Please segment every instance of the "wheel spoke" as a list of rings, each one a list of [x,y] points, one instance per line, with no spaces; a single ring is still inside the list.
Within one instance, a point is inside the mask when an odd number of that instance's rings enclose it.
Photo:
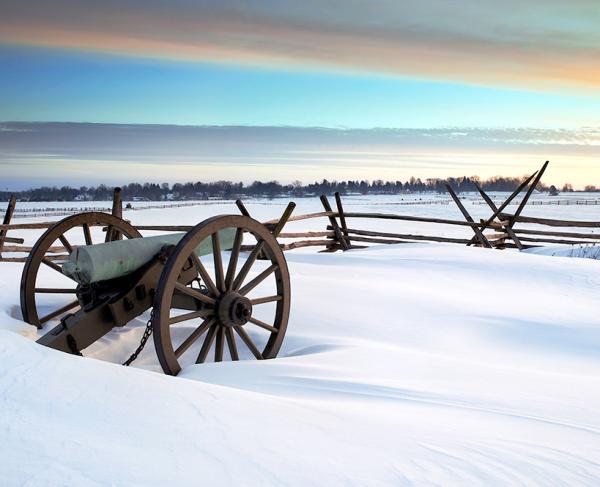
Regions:
[[[64,234],[58,237],[61,242],[63,246],[67,251],[70,255],[72,253],[73,249],[72,245],[70,243]]]
[[[197,268],[201,278],[213,296],[219,296],[220,294],[219,290],[218,290],[209,274],[197,255],[196,256],[195,251],[192,255]]]
[[[265,303],[274,302],[282,300],[282,296],[278,295],[274,295],[272,296],[268,296],[260,298],[252,299],[250,300],[252,305],[257,305]]]
[[[46,257],[45,256],[42,260],[42,264],[43,263],[52,269],[58,272],[62,275],[64,275],[60,266]]]
[[[70,303],[39,319],[40,325],[78,306],[80,302],[76,300]]]
[[[174,352],[177,358],[178,358],[186,352],[189,348],[198,338],[202,336],[211,325],[214,321],[214,317],[206,320],[192,332],[192,334],[185,339],[178,348]]]
[[[258,242],[248,257],[234,281],[232,288],[233,290],[237,291],[240,287],[257,258],[263,248],[264,242],[262,239],[260,242]]]
[[[181,283],[175,283],[175,288],[179,291],[192,297],[200,301],[210,305],[214,305],[216,300],[204,294],[193,288],[188,287]]]
[[[213,257],[214,261],[216,286],[220,293],[224,292],[225,288],[223,270],[222,258],[220,242],[218,236],[218,232],[214,232],[211,236]]]
[[[169,318],[169,325],[171,325],[192,319],[199,318],[206,318],[213,313],[213,309],[207,309],[209,310],[203,309],[205,310],[201,310],[184,314]]]
[[[239,294],[244,295],[248,293],[257,286],[263,281],[278,268],[278,265],[272,264],[271,266],[262,272],[256,277],[242,288],[239,290]]]
[[[90,228],[88,223],[83,223],[82,226],[86,245],[92,245],[93,243],[91,235]]]
[[[249,322],[254,324],[260,327],[273,333],[277,333],[278,329],[273,326],[255,318],[251,317],[250,319],[249,317]]]
[[[227,341],[230,354],[232,360],[235,361],[239,360],[238,352],[234,334],[232,328],[226,328],[225,333]]]
[[[223,358],[224,346],[225,341],[224,334],[224,327],[220,326],[217,331],[215,349],[214,362],[222,362]]]
[[[196,361],[196,364],[204,363],[207,357],[209,351],[215,338],[217,327],[216,325],[212,325],[209,330],[207,335],[204,341]]]
[[[35,288],[34,291],[35,293],[50,294],[72,294],[76,293],[76,289],[75,288],[71,289],[65,288]]]
[[[257,359],[262,360],[263,356],[257,348],[254,343],[242,327],[238,326],[239,327],[235,327],[235,330],[242,339],[248,348],[253,354]]]
[[[226,290],[231,290],[239,256],[243,239],[243,228],[237,228],[235,236],[234,241],[229,260],[227,272],[225,280],[225,286]]]

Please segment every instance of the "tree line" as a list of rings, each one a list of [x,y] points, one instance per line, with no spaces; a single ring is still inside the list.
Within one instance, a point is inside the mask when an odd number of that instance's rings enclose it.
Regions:
[[[122,197],[124,201],[139,200],[159,201],[164,200],[184,200],[218,198],[230,199],[235,198],[246,198],[307,197],[338,192],[342,194],[360,194],[365,195],[415,193],[445,193],[447,183],[458,193],[477,191],[477,185],[487,191],[513,192],[526,177],[493,177],[486,179],[473,176],[456,178],[428,178],[424,180],[412,177],[406,181],[361,180],[331,181],[324,179],[319,182],[304,184],[298,181],[288,184],[282,184],[277,181],[262,182],[257,180],[250,184],[227,181],[206,182],[168,183],[132,183],[122,186]],[[78,188],[69,186],[55,187],[46,186],[14,192],[0,192],[0,198],[5,201],[13,193],[22,201],[100,201],[112,199],[113,187],[102,184],[97,186],[82,186]],[[574,188],[569,184],[564,184],[562,192],[571,192]],[[551,188],[541,183],[536,188],[541,191],[547,191]],[[585,191],[597,191],[595,186],[586,186]]]

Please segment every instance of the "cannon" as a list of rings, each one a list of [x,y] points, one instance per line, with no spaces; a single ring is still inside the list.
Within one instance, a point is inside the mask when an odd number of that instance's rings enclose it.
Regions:
[[[185,233],[143,237],[130,223],[113,215],[97,212],[89,212],[67,217],[49,228],[35,244],[24,266],[21,283],[21,310],[25,321],[41,329],[47,324],[56,323],[38,340],[39,344],[69,353],[81,355],[86,348],[95,343],[116,327],[122,327],[151,310],[140,345],[125,364],[133,362],[152,334],[159,363],[166,374],[177,375],[184,365],[209,361],[238,360],[245,355],[259,359],[274,358],[280,350],[286,331],[290,307],[290,281],[286,261],[277,240],[266,226],[245,215],[225,215],[209,218]]]

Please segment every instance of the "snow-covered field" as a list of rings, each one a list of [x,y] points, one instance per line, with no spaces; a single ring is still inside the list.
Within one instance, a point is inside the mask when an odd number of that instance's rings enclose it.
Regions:
[[[160,374],[151,341],[133,368],[118,366],[138,344],[147,315],[95,344],[84,359],[46,349],[34,343],[40,333],[20,320],[19,297],[20,264],[0,263],[0,484],[5,485],[299,485],[598,485],[600,474],[600,261],[436,244],[409,244],[322,255],[308,249],[286,253],[292,281],[292,311],[285,342],[277,359],[258,362],[244,354],[244,361],[190,365],[176,379]],[[125,214],[137,224],[191,224],[218,213],[237,213],[233,203],[193,207],[147,210]],[[391,198],[347,198],[347,210],[393,212],[460,218],[452,205],[396,206]],[[525,214],[600,221],[600,206],[531,206]],[[248,209],[260,220],[278,217],[285,201],[248,202]],[[369,227],[427,232],[427,227],[372,222]],[[298,213],[320,211],[316,200],[299,200]],[[476,219],[490,215],[483,205],[467,205]],[[322,230],[325,223],[312,221],[289,227]],[[32,243],[40,232],[21,232]]]

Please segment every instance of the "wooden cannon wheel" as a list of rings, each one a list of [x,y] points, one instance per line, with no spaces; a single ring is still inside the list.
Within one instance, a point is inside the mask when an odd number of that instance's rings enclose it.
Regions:
[[[214,348],[214,361],[219,362],[225,358],[225,342],[230,360],[237,360],[246,356],[261,359],[275,358],[282,344],[288,321],[290,305],[290,284],[288,268],[282,251],[277,241],[264,225],[246,216],[227,215],[209,218],[192,229],[178,244],[171,255],[161,275],[155,298],[152,324],[156,352],[164,372],[171,375],[177,375],[185,363],[203,363],[211,356],[210,352]],[[173,296],[179,293],[192,297],[202,304],[201,309],[173,316]],[[218,232],[227,228],[235,228],[235,236],[226,270],[223,265]],[[195,263],[198,279],[185,284],[178,281],[182,271],[190,268],[190,262]],[[205,239],[212,239],[212,254],[199,258],[193,250]],[[241,254],[241,248],[244,235],[252,237],[256,241],[249,254]],[[215,272],[209,273],[204,263],[211,263]],[[202,287],[193,287],[195,282],[201,282]],[[186,322],[185,329],[180,328]]]
[[[45,312],[42,317],[38,313],[37,295],[48,294],[75,295],[78,284],[63,275],[59,263],[67,260],[76,244],[69,239],[78,232],[79,239],[83,238],[85,245],[93,245],[93,227],[100,227],[107,229],[102,241],[110,241],[124,236],[128,238],[140,238],[141,234],[127,222],[119,218],[109,214],[98,212],[89,212],[70,216],[58,222],[47,230],[37,241],[28,257],[23,270],[21,281],[21,307],[23,320],[41,329],[45,323],[75,309],[80,304],[76,298],[65,304],[61,304],[51,311]],[[67,283],[64,288],[48,287],[42,287],[39,282],[40,269],[46,267],[64,276],[64,281]]]

